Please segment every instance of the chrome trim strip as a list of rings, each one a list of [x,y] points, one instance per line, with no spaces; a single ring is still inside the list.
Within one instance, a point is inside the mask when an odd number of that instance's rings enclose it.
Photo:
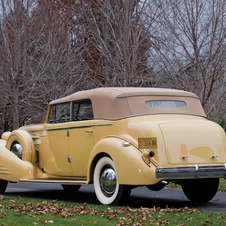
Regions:
[[[48,129],[38,130],[25,130],[28,132],[36,132],[45,131],[60,130],[69,129],[67,128],[71,129],[84,128],[99,126],[104,126],[113,125],[113,123],[109,123],[105,124],[94,124],[81,126],[77,126],[69,127],[71,126],[59,128]],[[75,122],[77,121],[69,121],[71,122],[67,122],[70,123]],[[40,137],[42,136],[46,136],[44,135],[40,135]]]
[[[199,117],[204,118],[208,118],[205,116],[200,115],[196,114],[182,113],[174,113],[170,112],[172,113],[146,113],[142,114],[130,115],[120,118],[111,118],[99,119],[102,120],[113,121],[117,121],[133,117],[146,116],[151,115],[149,116],[156,115],[161,115],[165,114],[170,115],[168,114],[175,115],[185,115]]]
[[[52,184],[69,184],[71,185],[76,184],[74,185],[79,184],[87,184],[87,181],[81,180],[65,180],[55,179],[57,180],[51,179],[23,179],[19,180],[19,182],[30,183],[37,183]]]
[[[218,166],[199,166],[197,163],[195,166],[187,167],[178,167],[160,168],[156,167],[156,177],[157,179],[161,178],[180,179],[178,178],[184,179],[182,178],[190,179],[209,178],[226,178],[226,162],[224,165]]]
[[[6,168],[0,168],[0,172],[1,170],[4,171],[8,171],[8,169]]]
[[[93,125],[83,125],[85,126],[80,126],[68,127],[70,129],[75,129],[86,128],[93,127]]]
[[[50,131],[63,130],[67,130],[69,128],[67,127],[61,127],[63,128],[58,128],[46,129],[42,131]]]
[[[149,165],[148,164],[145,160],[143,156],[142,155],[142,159],[146,165],[150,168],[152,167]]]
[[[113,123],[107,123],[103,124],[93,124],[89,125],[79,126],[70,127],[68,128],[73,129],[76,128],[74,129],[79,128],[84,128],[89,127],[102,126],[106,126],[113,125]]]
[[[57,128],[47,129],[42,130],[44,131],[51,131],[60,130],[73,129],[86,128],[100,126],[106,126],[113,125],[113,123],[110,123],[106,124],[95,124],[79,126],[72,126]],[[27,131],[30,132],[34,132],[32,131]]]
[[[42,129],[40,130],[25,130],[28,132],[42,132],[44,130]]]
[[[10,172],[5,172],[4,170],[2,173],[0,169],[0,174],[8,174],[12,175],[14,173]]]

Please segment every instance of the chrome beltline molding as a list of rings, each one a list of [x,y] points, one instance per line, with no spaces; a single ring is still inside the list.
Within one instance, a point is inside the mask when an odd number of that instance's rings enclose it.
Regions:
[[[108,124],[104,123],[106,124],[93,124],[87,125],[75,126],[71,126],[56,128],[47,129],[37,130],[27,130],[27,132],[35,132],[50,131],[60,130],[73,129],[86,128],[90,127],[105,126],[113,125],[113,123],[106,123]]]
[[[157,179],[161,178],[180,179],[190,179],[209,178],[226,178],[226,162],[224,165],[216,166],[199,166],[197,163],[195,166],[183,167],[178,167],[160,168],[156,167],[156,175]]]

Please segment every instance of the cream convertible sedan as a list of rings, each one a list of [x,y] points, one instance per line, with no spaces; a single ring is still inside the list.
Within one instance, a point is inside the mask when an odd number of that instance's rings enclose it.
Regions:
[[[226,172],[226,145],[225,132],[221,127],[207,119],[197,96],[192,93],[177,90],[150,88],[100,88],[91,90],[78,92],[50,103],[44,124],[25,126],[12,132],[3,133],[0,143],[0,192],[4,192],[8,182],[40,183],[61,184],[66,191],[76,191],[83,185],[93,183],[96,195],[100,203],[115,205],[123,202],[129,197],[131,189],[140,186],[146,186],[151,190],[160,190],[167,184],[171,182],[182,185],[183,190],[188,199],[194,202],[207,202],[213,198],[217,191],[220,178],[225,178]]]

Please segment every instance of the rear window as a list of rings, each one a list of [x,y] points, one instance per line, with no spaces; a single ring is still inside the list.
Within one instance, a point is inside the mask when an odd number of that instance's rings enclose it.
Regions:
[[[147,101],[146,100],[145,105],[152,108],[179,108],[186,107],[186,103],[182,101],[178,101],[164,100],[157,100],[155,101]]]

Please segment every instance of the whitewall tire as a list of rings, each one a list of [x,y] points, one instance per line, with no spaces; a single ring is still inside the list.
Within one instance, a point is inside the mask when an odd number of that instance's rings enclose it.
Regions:
[[[129,197],[131,190],[128,186],[123,185],[119,185],[117,179],[117,173],[115,165],[113,161],[110,157],[104,156],[97,163],[94,172],[94,179],[93,177],[94,187],[95,193],[100,203],[108,205],[115,205],[120,204],[125,201],[125,199]]]

